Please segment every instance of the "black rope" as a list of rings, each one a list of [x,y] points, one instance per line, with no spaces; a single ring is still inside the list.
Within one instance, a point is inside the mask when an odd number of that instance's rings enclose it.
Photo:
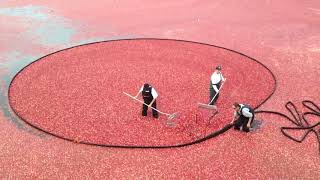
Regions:
[[[310,133],[314,133],[317,138],[318,144],[319,154],[320,152],[320,120],[313,124],[311,124],[307,117],[309,115],[315,116],[320,118],[320,108],[312,101],[308,100],[304,100],[303,102],[302,100],[303,107],[305,107],[308,111],[301,114],[298,110],[298,109],[295,105],[295,104],[290,101],[285,104],[285,108],[288,110],[292,117],[292,118],[282,113],[274,111],[268,111],[262,110],[254,112],[257,113],[269,113],[279,115],[283,117],[292,123],[296,127],[280,127],[280,129],[283,135],[292,140],[299,143],[303,142]],[[303,136],[300,138],[296,138],[287,133],[286,130],[297,131],[305,130],[304,131]]]

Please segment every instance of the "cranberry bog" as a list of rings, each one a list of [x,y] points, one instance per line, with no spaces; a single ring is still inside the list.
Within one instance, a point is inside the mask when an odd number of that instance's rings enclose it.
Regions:
[[[0,58],[1,94],[0,177],[6,179],[64,178],[77,179],[232,179],[236,178],[247,179],[315,179],[319,178],[320,138],[319,111],[320,41],[320,3],[316,1],[260,1],[253,2],[216,1],[150,2],[145,1],[109,2],[98,1],[90,4],[80,1],[46,1],[38,2],[32,0],[23,2],[0,2],[1,29]],[[149,110],[147,117],[141,117],[141,104],[125,96],[123,92],[135,95],[144,82],[150,82],[158,92],[157,106],[159,110],[168,113],[180,112],[170,126],[165,114],[154,120]],[[255,129],[249,133],[235,131],[228,125],[232,118],[232,105],[235,101],[246,103],[255,108],[256,114]],[[223,74],[227,79],[217,103],[220,112],[211,118],[210,110],[198,108],[197,103],[209,103],[209,78],[216,65],[221,65]]]

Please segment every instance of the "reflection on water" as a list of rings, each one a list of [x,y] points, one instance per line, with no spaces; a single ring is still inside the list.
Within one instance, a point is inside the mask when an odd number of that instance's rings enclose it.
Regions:
[[[0,80],[1,78],[0,84],[1,88],[0,95],[0,106],[1,110],[6,118],[5,119],[11,122],[18,128],[27,132],[35,135],[39,137],[44,137],[45,135],[27,125],[24,121],[20,120],[14,113],[11,109],[8,100],[8,91],[10,83],[15,74],[19,72],[21,69],[37,59],[37,58],[30,56],[23,56],[20,54],[16,52],[11,52],[13,53],[9,53],[5,56],[3,56],[0,60]]]

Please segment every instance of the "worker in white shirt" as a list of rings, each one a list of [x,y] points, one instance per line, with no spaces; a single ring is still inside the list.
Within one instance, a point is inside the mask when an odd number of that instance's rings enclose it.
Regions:
[[[220,65],[218,65],[215,69],[215,70],[211,76],[210,81],[210,103],[211,101],[210,105],[215,105],[216,102],[219,96],[219,90],[221,85],[224,80],[225,82],[225,80],[221,72],[221,68],[222,69]]]
[[[246,132],[249,132],[252,125],[252,123],[254,119],[254,109],[249,106],[244,104],[234,103],[233,105],[234,113],[234,117],[231,123],[234,123],[234,129],[238,130],[242,130]]]
[[[157,92],[156,91],[150,84],[146,83],[140,88],[140,89],[135,98],[138,98],[139,94],[141,93],[145,104],[143,104],[142,109],[142,116],[147,116],[147,112],[148,108],[152,107],[156,109],[156,99],[158,96]],[[158,118],[158,112],[156,110],[152,109],[152,113],[154,118]],[[147,104],[149,105],[144,105]]]

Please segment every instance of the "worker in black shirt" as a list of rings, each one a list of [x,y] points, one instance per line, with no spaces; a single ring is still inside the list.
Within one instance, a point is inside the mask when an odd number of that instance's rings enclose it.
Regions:
[[[140,89],[136,96],[134,97],[136,98],[138,97],[140,93],[141,93],[145,104],[143,104],[142,109],[142,116],[147,116],[147,112],[148,108],[152,107],[156,109],[156,99],[158,96],[157,92],[156,91],[150,84],[146,83],[140,88]],[[152,109],[152,113],[154,118],[158,118],[158,112],[156,110]],[[148,105],[145,105],[146,104]]]
[[[234,117],[231,123],[234,123],[234,129],[238,130],[242,130],[246,132],[249,132],[253,121],[254,119],[254,109],[249,106],[244,104],[234,103],[233,105],[234,113]]]

